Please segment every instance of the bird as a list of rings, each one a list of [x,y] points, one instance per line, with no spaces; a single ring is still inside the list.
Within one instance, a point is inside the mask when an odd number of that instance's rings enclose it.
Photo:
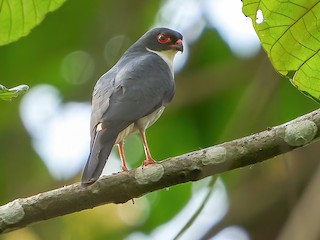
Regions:
[[[175,87],[173,65],[173,61],[177,52],[183,52],[183,38],[182,34],[172,29],[161,27],[157,27],[148,31],[126,50],[122,56],[113,67],[99,78],[94,88],[92,96],[92,109],[90,125],[90,133],[91,139],[89,156],[86,164],[84,168],[81,181],[83,186],[87,186],[92,184],[98,180],[114,145],[118,146],[123,171],[128,171],[124,151],[124,139],[129,135],[135,133],[140,133],[144,147],[146,159],[143,163],[142,167],[156,163],[151,154],[148,145],[145,130],[152,125],[160,116],[169,102],[171,102],[175,92]]]

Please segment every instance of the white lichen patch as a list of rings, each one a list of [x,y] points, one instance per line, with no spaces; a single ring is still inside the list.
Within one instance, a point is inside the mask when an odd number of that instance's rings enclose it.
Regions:
[[[93,184],[92,186],[91,184],[91,189],[90,189],[93,194],[99,194],[100,192],[100,188],[99,184]]]
[[[162,165],[160,164],[152,164],[147,166],[142,169],[141,167],[135,170],[135,177],[138,183],[141,184],[147,184],[151,182],[156,182],[160,180],[164,173],[164,169]]]
[[[203,165],[213,164],[225,161],[226,157],[226,148],[221,146],[216,146],[218,147],[211,148],[206,151],[205,156],[201,161]]]
[[[248,148],[244,146],[238,145],[240,146],[236,146],[236,148],[238,152],[240,155],[244,155],[247,154],[248,150]]]
[[[318,131],[317,127],[315,123],[309,120],[306,120],[298,122],[288,125],[285,130],[284,140],[288,145],[293,146],[302,146],[311,142],[314,138]]]
[[[44,193],[41,193],[32,197],[32,201],[37,202],[38,202],[38,205],[37,205],[40,209],[45,210],[47,209],[50,203],[50,201],[41,201],[42,196],[43,198]]]
[[[8,224],[14,224],[18,222],[23,218],[25,214],[24,210],[19,201],[20,200],[16,200],[0,207],[0,221],[2,221]]]

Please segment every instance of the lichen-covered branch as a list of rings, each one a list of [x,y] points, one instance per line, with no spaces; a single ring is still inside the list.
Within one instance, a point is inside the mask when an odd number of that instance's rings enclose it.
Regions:
[[[265,131],[242,138],[179,156],[170,158],[153,165],[149,165],[143,169],[139,168],[129,171],[103,177],[93,185],[84,188],[78,183],[67,186],[26,198],[17,199],[7,204],[0,207],[0,234],[24,227],[32,223],[91,208],[104,204],[111,203],[124,203],[131,199],[139,197],[149,192],[189,181],[194,181],[233,169],[257,163],[278,155],[308,144],[318,139],[320,134],[318,130],[320,127],[320,110],[316,110],[285,124],[268,129]]]

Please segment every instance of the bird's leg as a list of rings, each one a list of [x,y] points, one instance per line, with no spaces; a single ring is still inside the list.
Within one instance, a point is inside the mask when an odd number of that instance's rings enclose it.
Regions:
[[[125,161],[125,156],[123,146],[123,144],[124,146],[123,141],[120,141],[118,144],[118,148],[121,161],[122,165],[122,170],[125,171],[129,171],[127,167],[126,160]]]
[[[146,138],[145,131],[146,130],[139,129],[142,139],[144,147],[144,148],[146,159],[143,164],[143,167],[149,165],[149,164],[153,164],[157,162],[152,158],[150,151],[149,150],[149,149]]]
[[[118,144],[118,148],[120,157],[122,164],[122,170],[125,171],[129,171],[126,164],[125,156],[123,147],[124,145],[123,141],[120,141]],[[134,199],[130,199],[132,200],[132,204],[134,204],[134,202],[135,204]]]

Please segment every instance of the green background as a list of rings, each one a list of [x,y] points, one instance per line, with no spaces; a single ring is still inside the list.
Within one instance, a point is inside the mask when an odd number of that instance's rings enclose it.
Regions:
[[[273,69],[266,54],[262,50],[255,58],[243,59],[235,57],[216,31],[208,26],[197,41],[190,45],[189,58],[183,70],[176,75],[176,96],[161,118],[147,133],[154,159],[163,159],[241,137],[287,121],[317,108],[318,104],[303,95]],[[0,47],[1,84],[9,88],[24,83],[32,87],[42,83],[51,84],[59,90],[65,102],[74,101],[90,101],[93,87],[97,79],[110,68],[104,57],[103,50],[107,41],[117,35],[125,34],[129,40],[129,45],[150,28],[163,1],[101,1],[83,1],[69,0],[60,8],[46,17],[44,21],[27,36],[13,43]],[[224,219],[212,228],[212,234],[227,226],[236,224],[245,228],[253,239],[274,239],[313,173],[317,164],[319,143],[315,143],[307,147],[253,166],[231,171],[221,175],[228,191],[230,206],[229,211]],[[183,208],[190,198],[192,184],[188,183],[149,194],[147,198],[137,199],[137,208],[131,202],[121,205],[108,205],[31,225],[26,228],[4,235],[0,239],[122,239],[132,232],[139,231],[149,233],[156,227],[168,221]],[[32,148],[31,139],[23,125],[19,113],[20,97],[10,102],[0,101],[0,135],[0,203],[4,204],[16,198],[29,196],[66,185],[80,180],[80,171],[76,178],[67,181],[57,181],[53,179],[42,161]],[[79,49],[88,52],[96,63],[93,77],[81,84],[74,84],[65,81],[61,73],[61,63],[68,54]],[[120,216],[120,211],[132,222],[128,225]],[[127,144],[128,152],[135,151]]]

